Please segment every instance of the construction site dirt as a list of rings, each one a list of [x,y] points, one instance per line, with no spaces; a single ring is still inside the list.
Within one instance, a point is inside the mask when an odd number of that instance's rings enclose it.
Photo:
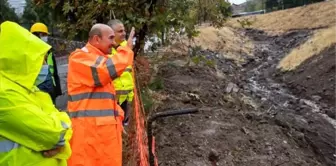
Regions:
[[[156,91],[156,99],[161,101],[156,110],[162,111],[194,107],[199,108],[200,112],[196,114],[165,118],[156,122],[155,131],[159,165],[169,165],[173,166],[182,165],[190,166],[211,165],[308,165],[314,166],[321,165],[333,165],[335,161],[335,121],[334,112],[335,87],[333,82],[325,83],[335,78],[335,61],[331,61],[335,54],[335,47],[331,47],[324,51],[319,63],[325,67],[320,70],[324,73],[317,73],[313,79],[308,78],[306,73],[312,74],[312,68],[309,63],[305,63],[293,72],[284,73],[276,69],[276,65],[291,50],[307,40],[312,35],[310,30],[290,31],[282,35],[271,36],[262,31],[249,29],[241,32],[250,37],[255,44],[254,57],[246,60],[241,66],[237,66],[232,60],[221,57],[218,53],[207,50],[200,50],[198,55],[206,55],[207,59],[212,59],[216,65],[212,66],[201,62],[197,64],[189,61],[190,57],[174,57],[170,59],[167,54],[164,59],[165,63],[160,64],[156,77],[163,80],[163,89]],[[318,99],[313,96],[318,95],[322,97]],[[295,80],[289,84],[288,80]],[[303,69],[305,72],[297,72]],[[322,81],[324,86],[320,86]]]

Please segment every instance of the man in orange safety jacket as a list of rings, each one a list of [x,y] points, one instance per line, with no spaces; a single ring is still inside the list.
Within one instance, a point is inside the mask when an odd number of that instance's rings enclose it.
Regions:
[[[120,76],[126,67],[133,64],[133,58],[134,54],[132,50],[132,39],[134,35],[134,27],[132,30],[129,37],[130,42],[125,46],[118,47],[117,54],[110,58],[108,56],[114,43],[114,31],[108,26],[104,24],[96,24],[90,29],[88,43],[82,49],[78,49],[71,53],[69,58],[67,83],[68,91],[68,112],[73,124],[73,136],[70,142],[72,150],[72,155],[68,162],[69,166],[122,166],[122,122],[124,117],[122,109],[117,105],[115,89],[111,81]]]

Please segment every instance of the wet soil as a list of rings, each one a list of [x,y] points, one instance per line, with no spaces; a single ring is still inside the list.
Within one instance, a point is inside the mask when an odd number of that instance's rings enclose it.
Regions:
[[[311,34],[311,31],[292,31],[282,35],[272,36],[262,31],[252,30],[242,31],[256,43],[254,57],[246,57],[246,64],[238,65],[218,54],[207,50],[202,50],[199,54],[207,54],[207,58],[216,62],[215,68],[204,63],[194,64],[189,62],[190,57],[166,58],[164,63],[159,66],[157,76],[163,80],[163,89],[156,92],[165,97],[155,111],[161,111],[196,107],[200,110],[197,114],[172,117],[159,119],[154,126],[154,133],[156,137],[156,149],[160,166],[168,166],[187,165],[185,166],[242,165],[258,166],[263,165],[310,165],[314,166],[321,165],[333,165],[335,161],[335,120],[325,114],[332,106],[323,106],[324,102],[313,100],[308,97],[309,93],[301,95],[295,89],[290,87],[286,81],[278,78],[281,73],[275,69],[278,62],[292,49],[308,39]],[[306,84],[308,87],[315,84]]]
[[[336,77],[335,69],[336,45],[332,45],[324,50],[318,55],[314,56],[306,61],[293,71],[284,73],[278,73],[277,76],[278,80],[285,82],[292,91],[299,96],[312,100],[323,103],[323,106],[332,108],[333,111],[327,112],[329,116],[335,119],[335,75]]]

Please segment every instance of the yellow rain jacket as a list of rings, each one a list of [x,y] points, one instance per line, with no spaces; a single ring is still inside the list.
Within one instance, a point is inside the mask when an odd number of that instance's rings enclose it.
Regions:
[[[132,101],[134,96],[134,91],[133,93],[134,86],[132,74],[132,66],[128,66],[122,74],[121,76],[113,80],[113,83],[116,90],[117,98],[118,103],[120,104],[127,100],[130,102]],[[112,54],[110,57],[116,54],[117,53],[116,49],[113,48],[112,50]],[[122,41],[124,42],[120,43],[120,46],[125,46],[127,45],[127,41]]]
[[[71,151],[69,143],[72,133],[71,126],[71,122],[67,114],[63,112],[59,112],[54,106],[49,95],[39,90],[34,84],[37,77],[43,64],[44,56],[50,48],[50,46],[17,24],[13,22],[6,21],[1,24],[0,31],[0,126],[0,166],[67,166],[66,160],[71,156]],[[47,158],[42,155],[42,151],[50,150],[59,146],[63,146],[63,150],[54,157]]]

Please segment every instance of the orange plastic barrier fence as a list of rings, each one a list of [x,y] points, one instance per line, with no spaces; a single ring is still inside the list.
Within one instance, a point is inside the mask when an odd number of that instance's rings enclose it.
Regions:
[[[133,77],[135,88],[134,86],[133,114],[135,122],[135,140],[134,140],[136,148],[136,154],[139,162],[138,163],[139,166],[150,166],[149,162],[148,143],[146,132],[145,120],[144,113],[144,108],[140,96],[139,98],[140,94],[139,88],[140,90],[139,84],[137,80],[136,73],[135,67],[133,67]],[[158,166],[158,162],[155,153],[155,142],[154,140],[153,142],[152,150],[155,158],[155,166]],[[153,136],[153,141],[154,139],[154,137]]]

